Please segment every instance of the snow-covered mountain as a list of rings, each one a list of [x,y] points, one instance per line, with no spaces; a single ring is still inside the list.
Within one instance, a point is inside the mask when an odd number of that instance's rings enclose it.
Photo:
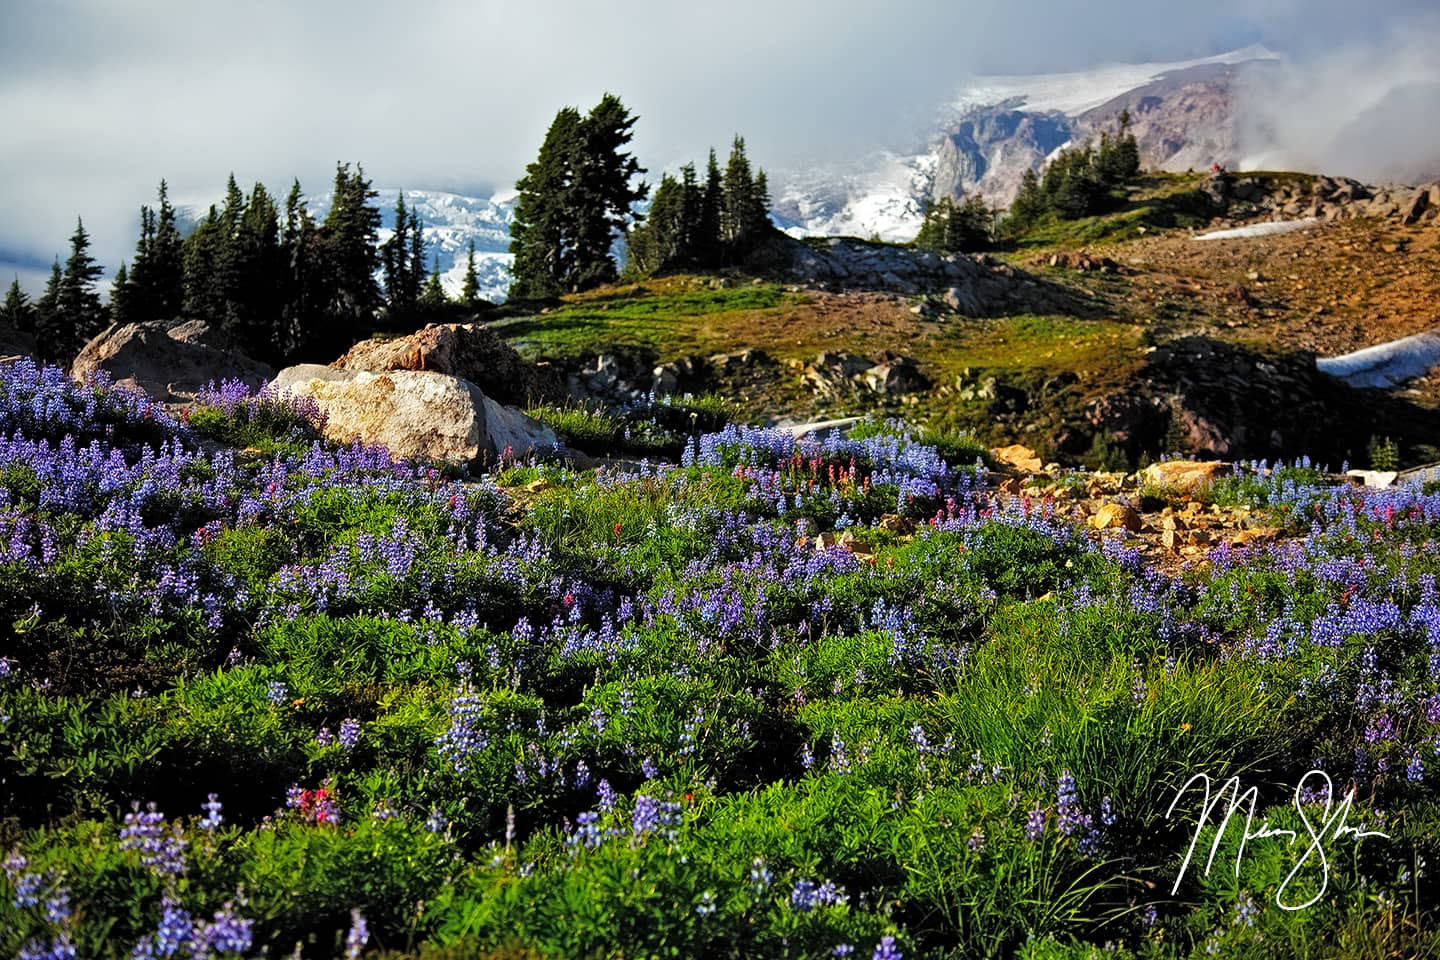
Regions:
[[[1116,128],[1121,111],[1129,109],[1146,166],[1177,171],[1218,162],[1234,166],[1238,157],[1238,120],[1235,102],[1241,84],[1252,72],[1272,69],[1281,60],[1261,45],[1210,57],[1182,62],[1108,65],[1084,72],[975,78],[939,108],[936,125],[913,152],[881,153],[850,164],[827,166],[775,177],[775,221],[791,234],[845,234],[894,240],[911,240],[920,226],[925,200],[980,192],[994,202],[1009,203],[1026,168],[1038,168],[1059,148]]]

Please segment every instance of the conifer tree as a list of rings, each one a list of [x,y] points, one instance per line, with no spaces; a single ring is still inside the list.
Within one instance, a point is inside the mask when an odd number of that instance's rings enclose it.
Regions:
[[[323,321],[323,312],[328,300],[322,243],[318,228],[305,207],[299,182],[295,179],[287,197],[285,208],[285,221],[281,232],[279,257],[282,273],[279,348],[288,360],[307,352],[317,340]]]
[[[224,292],[226,303],[221,325],[247,355],[269,362],[279,361],[281,353],[277,345],[280,329],[279,319],[283,308],[284,271],[280,242],[280,230],[276,204],[262,184],[256,182],[244,205],[227,248],[228,288]]]
[[[632,218],[631,205],[648,194],[648,185],[631,186],[632,177],[644,172],[632,155],[622,149],[631,139],[635,120],[617,97],[607,93],[585,118],[573,106],[560,109],[550,127],[536,159],[516,185],[520,192],[511,229],[514,283],[509,294],[516,299],[551,297],[592,287],[616,278],[616,265],[609,252],[617,231],[625,228]]]
[[[558,111],[545,137],[536,160],[527,166],[526,173],[516,184],[519,195],[511,228],[514,282],[509,293],[511,299],[540,299],[557,296],[565,290],[574,255],[567,205],[580,150],[582,117],[576,108],[566,107]]]
[[[1012,234],[1024,230],[1044,216],[1047,208],[1047,200],[1040,186],[1039,177],[1033,168],[1027,168],[1023,175],[1019,190],[1009,209],[1005,224],[1006,231]]]
[[[687,263],[698,263],[704,259],[704,239],[702,222],[704,214],[704,191],[699,185],[697,172],[694,163],[687,163],[681,169],[681,259]]]
[[[438,257],[438,252],[432,259],[432,270],[419,301],[427,308],[438,309],[445,307],[449,301],[441,282]]]
[[[406,276],[407,286],[405,292],[405,301],[413,305],[418,303],[426,274],[424,270],[425,252],[425,243],[423,235],[423,224],[419,217],[417,208],[412,207],[410,213],[410,225],[409,229],[411,246],[410,251],[409,269]]]
[[[381,297],[375,274],[380,266],[377,248],[377,235],[381,220],[379,210],[369,203],[376,195],[359,164],[352,174],[348,164],[337,164],[331,207],[321,228],[328,298],[324,322],[318,333],[317,349],[341,351],[371,332]]]
[[[59,259],[56,256],[44,291],[35,304],[36,357],[45,362],[55,363],[63,359],[63,346],[61,342],[63,332],[60,311],[60,294],[64,279]]]
[[[751,222],[754,202],[754,186],[743,138],[737,134],[734,138],[724,177],[724,197],[721,215],[721,238],[724,243],[735,245],[743,239]]]
[[[93,286],[103,273],[103,269],[88,252],[90,240],[81,220],[77,217],[77,227],[71,238],[71,253],[59,286],[55,315],[56,324],[55,328],[57,356],[68,361],[106,325],[106,315],[99,295]]]
[[[466,269],[463,280],[460,296],[460,303],[467,308],[473,308],[478,305],[479,295],[478,276],[475,263],[475,249],[474,240],[471,239],[468,247]]]
[[[392,313],[402,313],[413,308],[415,298],[411,296],[412,284],[410,277],[412,271],[411,256],[411,222],[402,189],[398,195],[394,216],[394,232],[381,248],[387,305]],[[421,267],[417,262],[412,269],[417,270]]]
[[[665,173],[655,191],[651,206],[644,223],[635,225],[627,234],[627,259],[632,272],[639,276],[646,276],[677,266],[688,254],[685,223],[686,207],[684,184]]]
[[[123,325],[135,322],[135,300],[136,288],[130,279],[126,264],[122,261],[113,280],[109,303],[110,322],[116,325]]]
[[[18,276],[14,276],[3,303],[0,307],[0,323],[6,324],[18,332],[33,333],[35,329],[35,307],[21,288],[18,281]]]
[[[633,127],[637,120],[616,96],[606,93],[585,119],[582,126],[583,152],[575,177],[575,197],[573,215],[576,222],[574,272],[568,285],[572,293],[616,280],[618,267],[610,253],[616,236],[624,231],[632,219],[632,205],[648,196],[649,186],[642,181],[637,187],[630,184],[634,177],[645,172],[633,155],[622,149],[633,139]]]
[[[708,156],[706,178],[702,198],[698,232],[699,236],[694,245],[697,257],[707,265],[719,262],[722,239],[721,226],[724,204],[724,191],[722,175],[715,150],[711,148]]]
[[[183,301],[183,240],[176,223],[176,211],[169,201],[167,184],[162,178],[158,188],[159,209],[153,220],[154,228],[146,281],[148,285],[147,305],[153,319],[169,320],[179,316]]]
[[[221,214],[217,206],[211,205],[208,212],[185,241],[183,262],[184,268],[184,298],[182,308],[186,316],[218,325],[226,312],[226,293],[222,263],[228,243]]]

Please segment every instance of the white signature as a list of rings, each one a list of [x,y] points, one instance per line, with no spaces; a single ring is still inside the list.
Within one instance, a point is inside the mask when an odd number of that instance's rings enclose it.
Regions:
[[[1324,844],[1326,840],[1338,841],[1352,835],[1356,842],[1365,837],[1389,838],[1388,834],[1348,826],[1346,822],[1352,808],[1355,795],[1354,786],[1337,804],[1333,803],[1334,787],[1330,777],[1321,770],[1311,770],[1301,778],[1295,789],[1294,806],[1308,834],[1308,846],[1278,888],[1274,902],[1283,910],[1300,910],[1317,902],[1328,889],[1329,863]],[[1286,837],[1288,846],[1293,846],[1299,837],[1296,831],[1271,827],[1268,820],[1262,820],[1258,828],[1253,827],[1258,795],[1256,786],[1243,790],[1238,776],[1225,781],[1213,799],[1211,793],[1212,780],[1207,774],[1201,773],[1193,776],[1180,788],[1167,811],[1166,818],[1170,819],[1182,797],[1197,783],[1203,786],[1204,799],[1193,836],[1171,893],[1178,892],[1205,825],[1229,792],[1230,799],[1213,839],[1203,875],[1208,876],[1232,816],[1246,804],[1244,833],[1235,857],[1235,874],[1238,878],[1246,843],[1251,840]],[[1322,878],[1318,891],[1303,903],[1290,904],[1285,899],[1287,888],[1312,857],[1317,857]],[[1313,777],[1323,780],[1323,818],[1313,823],[1302,800],[1306,785]]]

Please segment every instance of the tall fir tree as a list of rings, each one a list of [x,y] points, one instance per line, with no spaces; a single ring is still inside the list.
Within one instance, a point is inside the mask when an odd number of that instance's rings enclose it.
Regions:
[[[410,224],[409,228],[410,240],[410,268],[406,276],[407,286],[405,292],[405,300],[412,305],[418,303],[427,274],[425,270],[425,242],[423,234],[423,224],[416,208],[412,206],[410,213]]]
[[[1015,198],[1010,205],[1003,227],[1005,233],[1012,235],[1023,231],[1043,217],[1047,210],[1047,199],[1040,185],[1039,177],[1033,168],[1027,168],[1022,176],[1020,187]]]
[[[475,260],[475,247],[473,238],[469,243],[467,254],[466,268],[461,288],[460,299],[461,304],[468,309],[472,309],[479,305],[479,288]]]
[[[377,196],[359,163],[352,174],[348,164],[337,164],[331,207],[321,228],[329,293],[324,322],[318,336],[320,349],[342,351],[371,332],[382,297],[375,276],[380,266],[377,248],[378,231],[381,220],[379,209],[370,203]]]
[[[175,209],[168,200],[168,184],[162,178],[158,188],[159,209],[154,219],[154,232],[147,281],[150,291],[147,301],[153,319],[172,320],[180,315],[183,299],[183,238],[177,226]]]
[[[103,269],[89,253],[90,240],[81,220],[77,217],[77,227],[71,238],[71,250],[60,285],[56,307],[58,320],[56,327],[58,355],[68,362],[87,343],[106,326],[106,313],[95,284],[103,274]]]
[[[135,301],[136,287],[130,279],[126,264],[122,261],[116,272],[112,285],[109,301],[109,312],[110,322],[116,325],[124,325],[136,322]]]
[[[721,224],[724,206],[724,193],[723,178],[715,151],[712,147],[709,152],[698,227],[698,237],[694,244],[697,256],[703,263],[712,264],[719,262],[721,247]]]
[[[632,177],[644,172],[632,155],[622,150],[630,141],[635,120],[617,97],[607,93],[585,118],[573,106],[560,109],[550,127],[536,159],[516,185],[520,193],[511,229],[514,283],[510,294],[513,299],[545,298],[585,289],[616,278],[616,265],[610,252],[617,230],[623,230],[632,219],[631,205],[648,194],[647,184],[631,185]]]
[[[322,244],[319,229],[306,209],[299,181],[294,180],[286,199],[284,224],[281,232],[279,256],[282,272],[279,348],[288,361],[300,357],[320,358],[312,350],[318,341],[328,297]]]
[[[737,134],[734,138],[723,181],[724,195],[721,217],[720,238],[727,244],[733,245],[739,243],[744,237],[752,218],[754,184],[743,138]]]
[[[411,294],[413,285],[410,278],[412,271],[411,219],[402,189],[398,195],[394,215],[394,228],[391,236],[382,246],[381,250],[387,306],[392,315],[400,315],[414,309],[414,298]],[[417,262],[412,269],[418,271],[421,267]]]
[[[685,225],[685,188],[682,181],[678,181],[668,174],[663,174],[644,222],[636,225],[627,234],[627,264],[631,272],[639,276],[646,276],[678,266],[689,253]]]
[[[34,306],[36,345],[37,358],[45,362],[55,363],[62,359],[62,347],[60,340],[63,333],[59,309],[60,293],[64,278],[58,256],[52,263],[52,269],[44,290]]]
[[[634,177],[645,172],[633,155],[623,149],[633,139],[633,128],[637,120],[616,96],[606,93],[587,116],[582,126],[583,152],[575,178],[575,197],[572,203],[572,217],[575,223],[575,264],[569,287],[572,293],[616,280],[617,266],[611,252],[616,236],[624,231],[633,218],[632,205],[648,196],[649,187],[642,181],[637,187],[630,184]]]
[[[256,183],[245,202],[228,245],[227,258],[230,287],[227,291],[222,326],[246,354],[273,364],[282,357],[277,343],[280,327],[279,320],[283,306],[284,270],[280,241],[280,229],[276,204],[262,184]]]
[[[33,333],[35,329],[35,307],[21,288],[18,281],[18,276],[14,276],[3,303],[0,307],[0,323],[9,325],[13,330],[23,333]]]

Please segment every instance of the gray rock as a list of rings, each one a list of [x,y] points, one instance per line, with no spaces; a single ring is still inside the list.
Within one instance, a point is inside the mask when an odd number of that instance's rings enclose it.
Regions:
[[[269,382],[274,375],[273,368],[249,358],[228,346],[228,339],[199,322],[183,324],[171,330],[162,320],[120,326],[112,325],[87,344],[73,362],[70,371],[72,378],[80,381],[103,370],[115,382],[140,388],[159,401],[192,399],[201,388],[213,381],[238,380],[254,391]]]

